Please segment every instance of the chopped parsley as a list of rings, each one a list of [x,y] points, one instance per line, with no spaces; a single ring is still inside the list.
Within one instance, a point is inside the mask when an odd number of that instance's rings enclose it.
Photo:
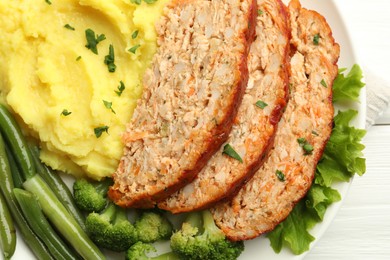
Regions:
[[[79,55],[76,59],[76,61],[78,61],[83,57],[80,56]]]
[[[70,115],[72,112],[68,111],[67,109],[63,109],[63,112],[62,110],[61,115],[66,116]]]
[[[243,161],[239,154],[236,152],[230,144],[226,144],[223,149],[223,152],[222,153],[227,155],[237,160],[242,163],[243,163]]]
[[[137,30],[133,32],[132,35],[132,39],[133,39],[137,38],[139,31]]]
[[[327,84],[323,78],[320,83],[323,87],[327,88],[328,87]]]
[[[113,110],[112,106],[112,102],[111,102],[104,100],[103,101],[103,102],[106,108],[111,110],[115,115],[117,113]]]
[[[260,100],[258,100],[255,104],[256,106],[262,109],[264,109],[267,105],[268,107],[268,104]]]
[[[49,0],[45,0],[46,3],[50,5],[53,3]]]
[[[110,72],[115,72],[116,68],[115,61],[114,49],[112,44],[110,44],[109,49],[109,54],[105,56],[104,64],[105,63],[107,65],[109,73]]]
[[[317,34],[315,36],[314,34],[313,41],[314,45],[319,45],[320,36],[321,35]]]
[[[279,170],[278,171],[277,169],[275,173],[279,180],[283,182],[285,181],[285,176],[283,172]]]
[[[144,0],[144,2],[148,4],[152,4],[158,1],[156,0]],[[142,0],[131,0],[132,3],[139,5],[141,4]]]
[[[310,155],[314,149],[312,145],[304,138],[298,138],[297,141],[304,151],[305,156],[306,155]]]
[[[298,138],[297,141],[301,147],[306,141],[306,139],[304,138]]]
[[[134,54],[135,54],[136,50],[140,47],[140,44],[138,44],[134,46],[129,49],[128,51]]]
[[[264,12],[263,11],[259,9],[258,11],[257,9],[257,13],[259,16],[263,14]]]
[[[313,129],[312,133],[313,135],[318,136],[320,135],[315,131]]]
[[[119,96],[121,96],[121,95],[125,89],[125,85],[124,85],[123,81],[120,81],[120,85],[116,88],[119,89],[114,92]]]
[[[94,132],[96,137],[99,138],[104,132],[108,133],[108,132],[109,127],[107,126],[100,126],[102,127],[98,127],[94,128]]]
[[[100,42],[106,39],[105,35],[103,34],[95,36],[95,32],[93,30],[89,29],[88,28],[85,32],[87,43],[85,46],[86,48],[90,49],[93,53],[98,54],[97,45]]]
[[[75,28],[68,24],[66,24],[65,23],[64,28],[71,30],[73,30],[74,32]]]

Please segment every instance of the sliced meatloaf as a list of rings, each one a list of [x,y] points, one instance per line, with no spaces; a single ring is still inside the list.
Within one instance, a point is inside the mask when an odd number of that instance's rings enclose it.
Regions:
[[[252,43],[248,57],[249,82],[231,132],[227,141],[211,159],[193,181],[157,205],[161,208],[176,213],[198,210],[209,207],[218,201],[234,193],[260,166],[265,156],[267,149],[271,145],[276,128],[287,101],[288,85],[288,66],[290,31],[288,27],[286,6],[279,0],[257,0],[258,10],[255,41]],[[224,146],[229,144],[232,149],[238,153],[239,157],[234,158],[224,153]]]
[[[156,202],[165,198],[185,185],[193,179],[227,138],[231,128],[248,81],[247,58],[249,47],[254,35],[254,26],[256,15],[256,2],[252,0],[178,0],[173,2],[165,9],[165,13],[157,26],[158,40],[158,50],[153,59],[151,67],[144,75],[144,92],[123,137],[126,148],[117,170],[113,175],[115,183],[109,190],[109,196],[116,204],[125,207],[151,208]]]
[[[301,7],[298,1],[292,0],[289,5],[292,33],[292,43],[294,50],[291,60],[290,97],[289,102],[279,124],[275,138],[274,145],[262,167],[256,172],[251,180],[245,184],[231,201],[219,204],[211,209],[217,224],[231,240],[244,240],[254,238],[265,232],[272,230],[276,225],[285,219],[299,200],[306,194],[312,183],[316,167],[328,139],[331,133],[333,117],[332,94],[332,85],[338,71],[336,65],[339,55],[339,46],[333,39],[331,30],[323,17],[315,12],[307,10]]]

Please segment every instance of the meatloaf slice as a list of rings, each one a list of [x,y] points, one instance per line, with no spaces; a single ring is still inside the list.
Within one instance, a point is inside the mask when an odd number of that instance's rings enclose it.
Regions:
[[[249,82],[231,132],[225,145],[230,145],[240,156],[242,162],[223,153],[224,146],[213,156],[193,181],[157,205],[161,208],[176,213],[198,210],[209,207],[218,201],[234,193],[260,166],[265,156],[267,148],[271,145],[276,128],[287,101],[288,83],[288,72],[290,31],[288,27],[286,6],[279,0],[268,0],[262,1],[258,0],[258,8],[259,12],[257,17],[255,41],[252,43],[248,57]]]
[[[211,210],[217,224],[231,240],[245,240],[257,237],[263,233],[271,230],[288,216],[294,206],[306,193],[311,186],[317,164],[322,154],[327,141],[331,133],[333,117],[332,94],[332,85],[338,71],[336,65],[339,55],[339,46],[333,39],[331,30],[323,17],[317,13],[302,8],[297,0],[293,0],[289,5],[292,33],[292,38],[291,42],[295,51],[291,59],[290,98],[285,112],[280,120],[273,147],[263,165],[243,187],[231,201],[218,204]]]
[[[254,33],[254,26],[256,15],[256,2],[252,0],[177,0],[168,5],[162,18],[157,26],[158,42],[158,49],[153,59],[151,67],[144,75],[144,92],[123,137],[126,148],[117,170],[113,175],[114,184],[109,191],[110,198],[121,207],[153,208],[156,202],[165,198],[191,181],[223,143],[227,139],[248,81],[247,56]]]

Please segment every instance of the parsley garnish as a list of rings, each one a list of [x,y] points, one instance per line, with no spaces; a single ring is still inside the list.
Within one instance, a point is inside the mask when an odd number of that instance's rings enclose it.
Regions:
[[[156,0],[144,0],[144,2],[148,4],[152,4],[158,1]],[[139,5],[141,4],[142,0],[131,0],[132,3]]]
[[[312,133],[313,135],[318,136],[320,135],[315,131],[313,129]]]
[[[303,149],[305,153],[303,154],[307,155],[310,155],[314,149],[312,145],[304,138],[298,138],[297,140],[299,144]]]
[[[107,126],[100,126],[102,127],[98,127],[94,128],[94,132],[96,137],[99,138],[103,133],[104,132],[108,133],[108,131],[109,127]]]
[[[95,33],[93,30],[89,29],[88,28],[85,32],[87,43],[88,44],[84,46],[89,49],[93,52],[93,53],[98,54],[97,45],[100,42],[106,39],[105,35],[104,34],[98,35],[95,38]]]
[[[279,170],[276,170],[276,173],[275,173],[279,180],[281,181],[285,181],[285,176],[283,172]]]
[[[79,55],[76,59],[76,61],[78,61],[83,57],[80,56]]]
[[[50,5],[53,3],[49,0],[45,0],[46,3]]]
[[[315,36],[314,34],[313,41],[314,45],[319,45],[320,36],[321,35],[317,34]]]
[[[72,112],[68,111],[67,109],[63,109],[63,112],[62,110],[61,115],[66,116],[70,115]]]
[[[119,96],[121,96],[121,95],[125,89],[125,85],[124,85],[123,81],[120,81],[120,85],[116,88],[119,89],[114,92]]]
[[[320,83],[320,84],[326,88],[327,88],[327,84],[323,78]]]
[[[115,61],[114,49],[112,44],[110,44],[109,49],[109,54],[105,56],[104,64],[105,63],[107,65],[109,73],[110,72],[115,72],[116,68]]]
[[[140,47],[140,44],[138,44],[134,46],[129,49],[128,51],[134,54],[135,54],[136,50]]]
[[[257,9],[257,14],[260,15],[262,15],[264,12],[263,11],[259,9],[258,11]]]
[[[112,106],[112,102],[111,102],[104,100],[103,101],[103,102],[106,108],[111,110],[115,115],[117,113],[113,110]]]
[[[74,32],[75,28],[68,24],[66,24],[64,26],[66,29],[73,30]]]
[[[258,100],[255,104],[256,106],[262,109],[264,109],[267,105],[268,107],[268,104],[260,100]]]
[[[230,144],[226,144],[223,149],[223,154],[225,154],[237,160],[242,163],[243,163],[243,161],[239,154],[236,152]]]
[[[137,30],[133,32],[132,35],[132,39],[135,39],[138,35],[139,31]]]

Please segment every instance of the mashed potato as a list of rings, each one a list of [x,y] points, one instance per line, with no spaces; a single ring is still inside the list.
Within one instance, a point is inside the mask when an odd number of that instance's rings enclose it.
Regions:
[[[126,124],[130,119],[136,103],[142,92],[142,74],[149,64],[156,49],[156,38],[154,23],[158,19],[167,0],[162,0],[149,4],[143,1],[138,5],[129,0],[43,0],[39,1],[19,0],[19,1],[0,1],[0,96],[15,112],[27,127],[29,133],[40,140],[42,148],[41,159],[52,168],[62,170],[75,175],[86,174],[95,179],[109,176],[115,171],[123,150],[121,135]]]

